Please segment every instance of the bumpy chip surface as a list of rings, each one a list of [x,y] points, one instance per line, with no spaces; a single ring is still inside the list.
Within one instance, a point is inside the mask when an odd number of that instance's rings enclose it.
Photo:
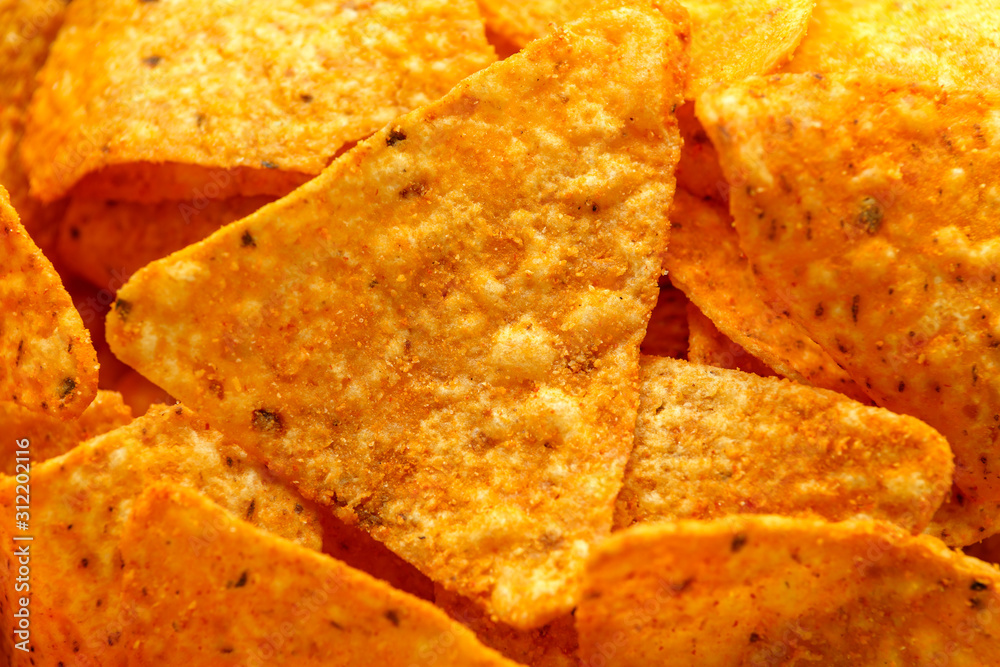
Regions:
[[[701,97],[698,112],[716,146],[728,179],[742,179],[746,187],[733,189],[731,203],[740,239],[761,285],[882,406],[923,419],[948,438],[956,457],[954,499],[943,508],[933,530],[951,544],[969,544],[1000,529],[1000,384],[994,381],[1000,371],[1000,208],[1000,98],[991,93],[966,92],[853,76],[788,75],[752,80]]]
[[[719,330],[712,321],[701,312],[695,304],[688,302],[686,312],[688,321],[689,341],[686,359],[693,363],[753,373],[762,377],[779,376],[775,371],[734,342]]]
[[[631,444],[637,403],[638,349],[656,294],[680,140],[671,110],[681,97],[686,29],[679,6],[670,17],[641,3],[588,17],[462,83],[443,100],[402,118],[334,163],[328,171],[296,193],[135,274],[108,318],[108,338],[116,354],[249,447],[308,496],[334,508],[435,579],[476,600],[505,622],[529,629],[570,611],[578,594],[578,576],[590,544],[610,530],[611,510]]]
[[[1000,662],[1000,576],[992,566],[950,550],[932,536],[911,536],[888,523],[853,521],[833,524],[815,520],[762,516],[739,516],[707,522],[688,521],[634,527],[604,542],[589,565],[587,591],[577,614],[583,664],[613,664],[622,667],[662,664],[663,656],[670,656],[668,665],[708,667],[739,665],[923,666],[941,664],[971,666]]]
[[[689,11],[692,31],[690,76],[687,86],[687,98],[692,99],[710,85],[722,81],[736,81],[750,75],[766,73],[783,64],[805,34],[815,0],[756,0],[734,3],[727,0],[682,0],[681,4]],[[488,27],[494,33],[517,45],[523,45],[550,32],[552,28],[577,18],[599,6],[615,4],[606,0],[478,0]]]
[[[322,170],[344,145],[367,136],[402,113],[441,97],[459,80],[493,62],[495,56],[484,35],[483,24],[473,0],[272,1],[245,6],[228,0],[150,2],[81,0],[70,5],[63,30],[52,47],[33,100],[22,151],[30,173],[32,193],[47,201],[59,197],[83,179],[78,191],[93,197],[149,202],[184,198],[213,182],[213,170],[223,170],[226,185],[217,196],[283,194]]]
[[[303,505],[300,496],[277,480],[239,448],[227,442],[203,420],[185,408],[160,406],[128,425],[85,442],[64,455],[31,468],[30,531],[35,556],[31,562],[32,664],[53,667],[70,658],[107,667],[126,664],[121,635],[133,613],[121,604],[122,561],[117,542],[137,496],[152,483],[164,480],[197,490],[241,519],[313,549],[320,549],[322,536],[316,512]],[[5,517],[13,517],[17,491],[14,478],[0,478],[0,509]],[[201,537],[211,541],[221,528],[203,520]],[[20,544],[6,537],[1,547],[6,557]],[[6,585],[15,585],[11,576]]]
[[[473,634],[429,603],[401,592],[353,568],[252,527],[202,497],[175,487],[158,486],[148,490],[139,500],[120,542],[124,567],[124,600],[134,619],[124,635],[130,666],[186,665],[190,666],[335,665],[366,667],[373,665],[447,665],[478,667],[516,665],[478,642]],[[217,529],[206,539],[205,523]]]
[[[802,383],[838,391],[861,401],[868,401],[868,397],[836,362],[807,333],[801,326],[782,312],[768,305],[761,297],[750,266],[739,245],[739,238],[728,213],[720,205],[680,191],[675,198],[671,216],[672,230],[670,246],[663,261],[672,280],[721,332],[752,355],[782,375]]]
[[[0,472],[10,475],[15,474],[15,463],[16,441],[24,439],[30,440],[31,460],[32,466],[62,454],[88,439],[124,425],[131,421],[132,413],[118,392],[111,391],[98,391],[95,399],[77,419],[65,420],[28,410],[10,402],[0,402],[0,429],[6,436],[0,444]]]
[[[28,409],[67,419],[80,415],[95,397],[97,389],[98,362],[89,334],[54,268],[28,235],[11,205],[8,193],[0,185],[0,401],[10,401]]]
[[[247,216],[273,200],[269,197],[239,197],[231,199],[204,199],[144,204],[72,198],[60,225],[57,249],[63,265],[96,285],[121,284],[141,267],[205,238],[224,225]]]
[[[624,486],[616,504],[615,523],[618,528],[641,522],[681,519],[706,519],[738,513],[815,516],[833,520],[857,518],[889,521],[917,534],[926,527],[949,491],[953,467],[949,445],[934,429],[913,418],[860,404],[837,393],[737,371],[708,367],[679,360],[647,358],[642,361],[643,383],[635,446],[626,469]]]
[[[578,650],[578,639],[573,616],[568,614],[542,627],[530,630],[519,630],[494,620],[473,602],[446,589],[439,584],[434,587],[434,603],[452,618],[471,630],[481,642],[517,663],[537,667],[579,667]]]
[[[990,0],[817,0],[808,31],[787,68],[790,72],[841,72],[851,70],[897,76],[912,81],[933,81],[946,85],[996,88],[1000,83],[1000,5]]]

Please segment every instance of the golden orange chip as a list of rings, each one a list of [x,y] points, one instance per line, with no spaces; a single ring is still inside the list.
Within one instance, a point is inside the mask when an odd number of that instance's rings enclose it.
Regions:
[[[681,97],[686,31],[679,6],[668,16],[643,2],[587,17],[462,83],[442,100],[398,120],[335,162],[324,174],[290,196],[137,273],[123,289],[108,322],[108,338],[117,356],[203,414],[315,500],[332,506],[431,577],[474,600],[511,625],[530,629],[569,612],[578,597],[580,570],[589,545],[609,532],[612,508],[631,445],[637,401],[638,348],[656,297],[680,140],[671,110]]]
[[[18,450],[17,441],[27,439],[31,444],[31,462],[35,464],[62,454],[88,439],[124,425],[132,420],[132,411],[124,402],[121,395],[114,391],[97,391],[96,398],[80,416],[73,420],[65,420],[31,411],[9,402],[0,402],[0,429],[6,436],[0,445],[0,473],[15,475],[15,454]]]
[[[23,225],[35,242],[48,254],[54,242],[56,226],[62,205],[46,206],[29,196],[28,178],[20,158],[20,145],[24,131],[29,103],[36,86],[36,76],[46,60],[50,46],[62,24],[67,4],[56,0],[0,0],[0,70],[2,77],[0,88],[0,184],[8,190],[12,204],[20,216]]]
[[[227,442],[203,420],[186,408],[161,406],[132,423],[89,440],[61,456],[31,467],[29,530],[14,533],[31,535],[30,596],[32,660],[36,666],[55,666],[71,658],[79,664],[124,665],[122,634],[131,612],[121,605],[122,561],[117,542],[136,497],[153,482],[165,480],[196,489],[243,520],[314,549],[320,549],[322,536],[318,518],[293,490],[283,485],[239,448]],[[19,494],[15,478],[0,478],[0,510],[11,520],[0,531],[11,531]],[[23,543],[13,542],[8,534],[0,544],[0,553],[17,561],[16,551]],[[199,534],[208,542],[216,538],[222,527],[205,521]],[[5,581],[8,593],[21,597],[12,591],[14,580]]]
[[[663,262],[671,279],[721,332],[767,366],[784,376],[802,383],[841,392],[859,401],[868,402],[868,396],[833,359],[788,315],[769,306],[760,294],[751,268],[739,246],[739,238],[725,209],[713,202],[699,199],[681,190],[675,198],[671,216],[672,228],[671,243]]]
[[[154,202],[169,199],[194,199],[212,187],[220,198],[242,195],[282,195],[322,170],[342,147],[373,133],[400,114],[441,97],[461,79],[496,60],[473,0],[381,0],[325,3],[276,0],[246,6],[226,0],[195,2],[139,2],[132,0],[76,0],[67,11],[65,27],[53,45],[32,103],[22,151],[30,176],[32,193],[48,202],[63,195],[79,183],[77,193],[93,198]]]
[[[772,299],[781,300],[794,319],[881,404],[926,421],[947,437],[957,458],[953,501],[944,507],[932,530],[952,545],[971,544],[1000,529],[1000,429],[1000,385],[992,380],[1000,374],[1000,188],[995,181],[1000,168],[1000,127],[996,122],[1000,98],[992,93],[950,90],[860,76],[786,75],[749,81],[705,94],[699,101],[698,112],[718,151],[729,181],[745,184],[733,189],[731,203],[741,242],[762,287]]]
[[[203,199],[196,202],[176,201],[147,204],[72,198],[60,225],[58,252],[63,265],[97,285],[122,284],[139,268],[205,238],[224,225],[247,216],[273,200],[270,196],[218,200]]]
[[[682,0],[681,4],[689,11],[692,31],[690,76],[687,86],[687,98],[692,99],[713,83],[735,81],[750,75],[767,73],[785,62],[805,34],[815,0],[746,0],[737,4],[726,0]],[[606,0],[478,0],[489,30],[514,44],[522,46],[549,33],[553,27],[577,18],[599,6],[615,4]]]
[[[130,666],[186,665],[191,667],[260,666],[267,664],[356,666],[391,665],[511,666],[515,665],[478,642],[473,634],[428,602],[415,598],[340,562],[251,527],[204,498],[180,488],[156,486],[140,497],[120,542],[124,567],[124,601],[131,618],[124,638]],[[215,528],[207,539],[206,524]]]
[[[516,662],[533,667],[579,667],[578,653],[578,639],[573,615],[566,615],[542,627],[531,630],[518,630],[508,625],[491,620],[487,614],[470,600],[447,590],[439,584],[434,587],[435,596],[434,603],[451,617],[474,632],[481,642]]]
[[[806,33],[815,0],[745,0],[735,3],[728,0],[683,0],[682,4],[688,9],[692,26],[691,71],[686,98],[693,99],[710,86],[718,82],[734,82],[751,75],[767,73],[785,63]]]
[[[322,507],[320,512],[323,529],[323,552],[352,567],[367,573],[390,584],[394,588],[429,601],[434,600],[434,583],[412,565],[395,554],[360,528],[345,523]]]
[[[777,376],[775,371],[723,334],[694,304],[689,302],[686,309],[689,329],[689,346],[686,358],[693,363],[727,369],[738,370],[764,377]]]
[[[688,331],[686,309],[687,299],[681,291],[671,285],[668,280],[662,279],[657,303],[652,312],[640,349],[643,354],[681,358],[685,357],[688,344]]]
[[[889,524],[859,520],[832,524],[817,520],[762,516],[737,516],[708,522],[688,521],[638,526],[615,535],[600,546],[589,565],[586,593],[577,612],[582,664],[626,667],[662,664],[666,655],[671,666],[726,667],[734,665],[991,665],[1000,663],[1000,574],[991,566],[951,550],[931,536],[912,536]]]
[[[97,392],[98,368],[96,354],[89,334],[54,268],[28,235],[11,205],[7,192],[0,185],[0,224],[3,234],[0,240],[0,369],[0,401],[9,401],[28,409],[67,419],[80,415],[93,400]]]
[[[818,0],[806,37],[802,42],[786,70],[794,72],[828,72],[860,71],[872,74],[897,76],[912,81],[935,81],[945,85],[996,88],[1000,83],[1000,5],[992,0]]]
[[[953,468],[951,451],[945,438],[917,419],[857,403],[837,393],[770,378],[671,359],[645,357],[642,364],[643,382],[635,445],[625,472],[624,486],[616,504],[615,523],[617,529],[641,522],[681,519],[707,519],[737,513],[816,516],[832,520],[855,518],[885,520],[917,534],[925,528],[949,491]]]

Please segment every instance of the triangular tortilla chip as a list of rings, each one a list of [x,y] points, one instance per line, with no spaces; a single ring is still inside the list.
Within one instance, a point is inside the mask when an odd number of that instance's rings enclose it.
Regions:
[[[839,365],[788,315],[768,305],[761,297],[750,266],[739,246],[739,238],[725,209],[716,203],[696,198],[681,190],[675,198],[671,216],[672,229],[671,242],[663,261],[671,279],[721,332],[756,358],[782,375],[801,383],[841,392],[859,401],[868,402],[868,397]]]
[[[77,419],[65,420],[31,411],[9,402],[0,402],[0,432],[5,433],[5,438],[0,444],[0,472],[9,475],[15,474],[15,454],[18,450],[16,442],[27,438],[31,443],[31,464],[36,465],[48,459],[61,455],[86,440],[124,425],[132,420],[132,413],[119,393],[111,391],[98,391],[95,399]]]
[[[579,667],[578,650],[578,640],[574,618],[570,613],[542,627],[531,630],[518,630],[508,625],[491,620],[488,614],[468,599],[449,591],[439,584],[435,588],[434,603],[452,618],[471,630],[481,642],[518,663],[535,667]]]
[[[80,415],[93,400],[97,392],[98,368],[96,354],[89,334],[54,268],[28,235],[11,205],[7,191],[0,186],[0,330],[0,401],[10,401],[28,409],[67,419]]]
[[[75,0],[68,9],[64,26],[40,75],[38,91],[32,102],[22,152],[30,173],[32,193],[46,201],[60,197],[79,183],[76,193],[95,198],[153,202],[169,199],[191,199],[215,185],[215,197],[285,193],[321,171],[343,146],[371,134],[402,113],[439,98],[464,77],[494,62],[474,0],[380,0],[369,2],[308,2],[277,0],[247,5],[226,0],[191,2],[136,2],[132,0]]]
[[[1000,5],[992,0],[824,0],[817,0],[808,32],[787,68],[791,72],[832,72],[855,71],[896,76],[912,81],[934,81],[946,85],[996,88],[1000,83]]]
[[[205,238],[224,225],[249,215],[274,199],[270,197],[237,198],[222,200],[205,199],[194,202],[162,202],[158,204],[144,204],[72,198],[60,225],[58,248],[59,258],[64,266],[97,285],[122,284],[139,268]]]
[[[911,536],[887,523],[857,521],[832,524],[816,520],[742,515],[709,522],[688,521],[641,526],[619,533],[603,543],[589,565],[587,591],[577,612],[582,664],[627,667],[666,664],[679,667],[729,667],[733,665],[823,665],[832,666],[921,665],[992,665],[1000,663],[1000,575],[993,567],[951,550],[931,536]]]
[[[694,304],[689,302],[686,307],[689,333],[689,344],[686,359],[694,363],[722,368],[742,371],[764,377],[780,376],[775,371],[734,342],[719,330],[712,321],[703,314]]]
[[[29,530],[14,533],[31,535],[31,640],[33,665],[53,667],[70,658],[104,666],[125,664],[121,634],[131,615],[121,604],[122,563],[117,541],[136,497],[153,482],[164,480],[197,489],[241,519],[314,549],[321,548],[322,534],[317,516],[293,490],[283,485],[239,448],[227,442],[202,419],[181,406],[161,406],[128,425],[85,442],[64,455],[31,467]],[[17,500],[16,479],[0,477],[0,515],[8,519],[0,530],[11,531]],[[0,545],[0,551],[8,560],[7,587],[12,596],[17,560],[10,552],[25,543],[12,541],[8,533]],[[204,521],[201,535],[212,539],[222,528]]]
[[[49,253],[54,242],[57,223],[63,207],[59,205],[46,206],[29,196],[28,177],[20,157],[20,147],[26,123],[29,103],[36,86],[36,75],[45,63],[50,46],[62,24],[68,3],[50,0],[7,0],[0,3],[0,69],[4,81],[0,88],[0,184],[8,190],[12,204],[29,234],[45,252]]]
[[[858,76],[785,75],[747,81],[725,90],[712,91],[700,98],[697,111],[717,148],[728,179],[746,184],[732,191],[731,204],[742,247],[769,298],[782,301],[790,314],[882,406],[923,419],[948,438],[956,457],[955,491],[933,530],[952,545],[973,543],[1000,529],[1000,386],[993,380],[1000,375],[1000,281],[1000,186],[996,185],[1000,167],[1000,98],[993,93],[950,90]]]
[[[679,519],[707,519],[739,513],[809,516],[838,520],[857,518],[889,521],[917,534],[926,527],[950,489],[953,467],[949,445],[940,434],[916,419],[858,403],[836,393],[742,372],[703,366],[679,360],[647,357],[642,360],[643,382],[635,445],[626,470],[624,485],[616,504],[615,523],[619,529],[635,523]]]
[[[340,562],[251,527],[197,494],[173,487],[156,486],[140,497],[120,542],[124,566],[124,602],[133,619],[124,637],[131,667],[166,666],[208,667],[280,665],[328,665],[367,667],[371,665],[436,665],[513,667],[513,663],[479,643],[473,634],[428,602],[412,597]],[[206,524],[218,527],[211,539],[203,539]]]
[[[680,101],[686,34],[679,6],[670,17],[642,3],[585,18],[462,83],[441,101],[403,117],[337,161],[323,175],[288,197],[141,271],[122,290],[107,324],[114,353],[247,446],[309,497],[332,506],[434,579],[477,601],[504,621],[527,630],[568,612],[577,600],[580,568],[590,545],[610,530],[611,511],[631,444],[637,402],[638,350],[655,297],[680,140],[671,110]]]
[[[652,312],[640,349],[643,354],[680,358],[685,356],[688,343],[688,331],[686,311],[687,299],[684,294],[665,279],[661,279],[658,300]]]
[[[737,3],[726,0],[682,0],[681,4],[689,11],[692,31],[690,76],[687,88],[687,98],[692,99],[713,83],[724,81],[737,81],[749,75],[767,73],[785,62],[805,34],[815,0],[747,0]],[[478,0],[489,30],[514,44],[522,46],[549,33],[553,28],[579,17],[597,7],[618,4],[611,0]]]

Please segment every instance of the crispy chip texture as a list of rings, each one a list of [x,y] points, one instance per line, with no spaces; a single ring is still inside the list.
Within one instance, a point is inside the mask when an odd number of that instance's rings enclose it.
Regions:
[[[55,223],[61,213],[61,205],[46,206],[29,196],[28,177],[20,158],[20,146],[24,131],[29,103],[36,86],[36,76],[46,60],[50,46],[62,24],[67,4],[59,0],[0,0],[0,70],[4,80],[0,88],[0,184],[8,190],[13,205],[28,232],[39,246],[48,252],[55,237]]]
[[[185,666],[340,665],[344,666],[401,665],[510,666],[515,665],[478,642],[474,635],[428,602],[412,597],[340,562],[251,527],[200,496],[181,489],[156,486],[140,497],[120,543],[125,568],[124,599],[134,618],[124,637],[131,666]],[[217,528],[206,536],[205,523]]]
[[[736,3],[725,0],[682,0],[681,4],[689,11],[692,30],[690,77],[687,88],[687,98],[692,99],[713,83],[735,81],[750,75],[767,73],[785,62],[805,34],[815,0],[752,0]],[[523,45],[550,32],[553,24],[557,26],[579,17],[598,6],[610,4],[607,0],[479,0],[488,29],[515,44]]]
[[[22,150],[31,178],[32,193],[46,201],[59,197],[84,178],[78,191],[92,197],[150,202],[185,198],[214,182],[220,196],[283,194],[321,171],[344,145],[367,136],[402,113],[441,97],[459,80],[493,62],[495,56],[484,35],[483,24],[473,0],[373,0],[368,2],[277,0],[247,6],[227,0],[192,2],[135,2],[131,0],[77,0],[68,9],[63,30],[52,47],[33,100]]]
[[[697,107],[731,181],[742,178],[747,187],[733,189],[731,203],[740,239],[763,289],[795,318],[882,406],[923,419],[947,437],[956,456],[955,494],[935,523],[934,531],[952,545],[976,542],[1000,528],[1000,428],[1000,385],[993,380],[1000,374],[1000,190],[996,176],[1000,171],[1000,99],[991,93],[953,91],[857,76],[787,75],[749,81],[702,96]]]
[[[670,666],[793,665],[866,666],[991,665],[1000,663],[1000,576],[993,567],[951,550],[930,535],[912,536],[889,524],[857,520],[834,524],[815,520],[765,516],[738,516],[708,522],[688,521],[640,526],[621,532],[602,544],[589,565],[587,590],[577,614],[583,664],[606,664],[596,659],[611,654],[610,664],[621,667],[657,665],[668,655]]]
[[[97,285],[122,284],[139,268],[203,239],[224,225],[247,216],[274,199],[270,197],[239,197],[225,200],[174,201],[155,204],[144,204],[73,198],[60,225],[58,252],[63,265]]]
[[[624,485],[616,504],[615,525],[619,528],[642,522],[682,519],[707,519],[738,513],[816,516],[832,520],[858,518],[890,521],[916,534],[925,528],[950,490],[953,466],[948,442],[932,428],[914,418],[863,405],[834,392],[807,387],[787,381],[670,359],[645,357],[642,364],[643,382],[635,445],[625,473]]]
[[[0,429],[6,436],[0,444],[0,472],[9,475],[15,474],[15,461],[16,441],[24,439],[30,440],[30,458],[32,465],[60,455],[86,440],[124,425],[131,421],[133,413],[116,391],[98,391],[95,399],[79,417],[73,420],[65,420],[31,411],[9,402],[0,402]]]
[[[573,608],[587,546],[609,532],[612,507],[631,445],[637,401],[638,349],[655,298],[680,141],[671,109],[681,98],[686,30],[679,6],[670,17],[642,3],[587,17],[462,83],[443,100],[402,118],[334,163],[329,170],[296,193],[135,274],[108,318],[108,338],[116,354],[248,447],[311,498],[332,506],[430,576],[485,606],[501,620],[524,629],[541,625]]]
[[[817,0],[806,38],[801,43],[787,69],[792,72],[841,72],[849,70],[896,76],[912,81],[933,81],[946,85],[995,88],[1000,84],[1000,5],[992,0]]]
[[[671,279],[721,332],[767,366],[784,376],[802,383],[838,391],[866,403],[869,398],[836,362],[795,321],[767,304],[760,296],[751,268],[739,246],[739,238],[725,209],[715,203],[697,198],[681,190],[675,198],[671,216],[671,241],[663,263]]]
[[[688,344],[688,331],[686,309],[687,299],[681,291],[671,285],[667,279],[661,279],[657,303],[652,312],[640,349],[643,354],[681,358],[685,356]]]
[[[578,652],[578,639],[573,615],[566,615],[545,626],[531,630],[518,630],[508,625],[491,620],[488,615],[473,602],[446,589],[438,583],[435,587],[434,603],[451,617],[474,632],[481,642],[516,662],[533,667],[579,667]]]
[[[689,333],[689,346],[686,358],[693,363],[753,373],[762,377],[779,376],[775,371],[723,334],[694,304],[689,302],[686,309],[687,313]]]
[[[0,241],[0,372],[0,400],[13,402],[28,409],[67,419],[80,415],[93,400],[97,392],[98,368],[96,355],[89,334],[54,268],[28,235],[12,207],[6,190],[0,187],[0,223],[2,230]]]
[[[161,406],[133,423],[85,442],[64,455],[31,468],[31,531],[38,554],[31,562],[32,657],[34,666],[55,666],[70,657],[106,667],[125,664],[121,634],[132,612],[121,605],[122,562],[117,542],[135,499],[150,484],[163,479],[200,491],[241,519],[312,548],[321,548],[322,533],[316,513],[303,505],[300,496],[277,480],[239,448],[226,442],[201,419],[186,408]],[[1,478],[0,505],[4,516],[13,517],[16,491],[14,478]],[[221,528],[204,521],[202,536],[211,537]],[[12,542],[6,538],[0,546],[9,558]],[[7,586],[13,586],[12,573]]]

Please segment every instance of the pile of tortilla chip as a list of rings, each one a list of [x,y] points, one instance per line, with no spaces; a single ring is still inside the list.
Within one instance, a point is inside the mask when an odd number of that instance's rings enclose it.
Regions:
[[[1000,5],[991,0],[278,0],[258,4],[221,0],[0,0],[0,666],[351,666],[1000,665]]]

